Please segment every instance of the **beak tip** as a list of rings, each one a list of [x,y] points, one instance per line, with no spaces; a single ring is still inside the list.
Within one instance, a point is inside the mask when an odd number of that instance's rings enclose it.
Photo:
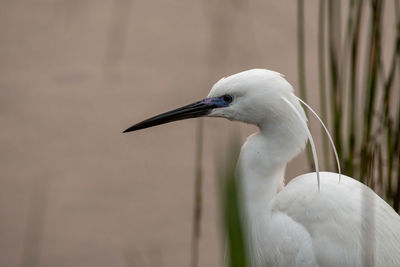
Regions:
[[[127,133],[133,131],[132,127],[129,128],[124,130],[122,133]]]

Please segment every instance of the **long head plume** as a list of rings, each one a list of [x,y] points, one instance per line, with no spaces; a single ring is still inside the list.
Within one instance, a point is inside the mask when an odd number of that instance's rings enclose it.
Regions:
[[[326,126],[316,112],[304,101],[298,97],[294,95],[294,97],[310,110],[319,121],[323,127],[327,135],[331,145],[332,149],[334,152],[338,170],[339,178],[339,183],[341,180],[341,168],[339,159],[335,145],[329,131]]]
[[[287,103],[289,107],[293,110],[301,122],[307,134],[312,150],[315,167],[316,172],[317,176],[318,187],[318,191],[320,191],[320,183],[319,166],[318,159],[313,138],[305,120],[303,118],[299,112],[295,107],[286,97],[282,96],[281,95],[281,99]]]
[[[317,176],[318,184],[318,190],[320,190],[319,166],[315,145],[312,135],[307,125],[307,123],[294,106],[286,97],[282,96],[281,98],[282,98],[294,112],[297,116],[305,129],[309,139],[312,150],[313,157]],[[341,181],[341,169],[339,160],[336,148],[335,147],[333,140],[326,126],[316,112],[304,101],[295,95],[293,93],[292,96],[304,105],[307,109],[311,111],[313,115],[317,118],[323,127],[327,135],[330,142],[332,148],[334,152],[338,170],[338,174],[339,182]]]

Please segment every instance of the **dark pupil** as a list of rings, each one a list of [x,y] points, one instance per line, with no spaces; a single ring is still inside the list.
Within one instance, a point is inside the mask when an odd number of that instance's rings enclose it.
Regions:
[[[232,101],[232,96],[228,95],[224,95],[223,98],[224,101],[228,103],[231,103]]]

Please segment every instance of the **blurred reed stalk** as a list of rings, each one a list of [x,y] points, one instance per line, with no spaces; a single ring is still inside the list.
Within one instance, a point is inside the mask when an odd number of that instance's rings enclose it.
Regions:
[[[220,166],[218,178],[220,193],[220,205],[222,217],[221,220],[225,243],[225,266],[234,267],[245,267],[249,266],[247,241],[245,237],[245,228],[244,213],[241,196],[241,186],[240,177],[237,176],[236,165],[240,150],[240,144],[237,138],[230,142],[229,150],[224,162],[217,165]]]
[[[344,174],[351,176],[367,184],[385,198],[398,212],[400,204],[400,103],[399,95],[400,80],[400,16],[398,0],[388,3],[393,5],[388,9],[395,12],[395,25],[387,25],[384,16],[384,0],[351,0],[342,3],[348,4],[348,11],[343,19],[346,23],[346,28],[342,29],[342,12],[341,1],[329,0],[319,0],[319,14],[318,49],[320,100],[322,118],[330,125]],[[383,24],[386,32],[392,36],[393,50],[388,62],[384,62],[383,49]],[[303,63],[299,63],[300,93],[305,100],[305,95],[302,88],[306,84],[300,81],[304,79],[304,48],[298,49],[299,57]],[[326,168],[330,169],[334,165],[334,157],[328,157],[328,152],[327,140],[323,137],[323,150]],[[304,30],[299,25],[299,45],[304,42]],[[298,12],[303,16],[303,0],[298,0]],[[383,67],[389,66],[387,74]],[[367,32],[366,37],[360,33]],[[366,51],[365,55],[359,52]],[[325,90],[329,89],[330,94]]]
[[[304,28],[304,0],[298,0],[297,5],[297,15],[298,37],[297,47],[298,49],[298,72],[299,82],[300,96],[303,100],[307,98],[306,93],[306,88],[305,55],[305,51],[304,47],[305,41],[304,35],[305,37]],[[313,157],[311,147],[308,143],[306,147],[306,152],[310,170],[311,169],[314,169],[313,161]],[[308,114],[306,114],[306,115],[308,119]]]
[[[125,50],[127,42],[129,26],[129,19],[131,15],[132,9],[132,0],[113,0],[113,8],[111,11],[109,26],[106,43],[106,47],[104,57],[104,64],[103,62],[104,70],[104,79],[109,80],[115,76],[115,74],[119,74],[120,70],[118,68],[121,62],[124,58]]]
[[[318,25],[319,25],[318,32],[319,30],[318,37],[318,66],[320,70],[320,76],[319,83],[320,93],[321,113],[321,117],[324,122],[327,122],[327,115],[326,92],[326,87],[325,66],[326,62],[325,57],[325,26],[326,2],[325,0],[321,0],[319,8]],[[328,138],[324,131],[321,127],[322,136],[323,150],[327,152],[329,148],[328,143]],[[323,161],[326,168],[328,168],[330,159],[329,158],[329,153],[324,153],[323,157]]]
[[[26,227],[24,235],[22,252],[21,259],[21,267],[33,267],[40,266],[40,259],[45,221],[46,210],[48,202],[48,190],[50,181],[50,177],[46,175],[41,176],[34,177],[32,188],[29,205],[28,214],[26,221]]]
[[[201,231],[202,204],[202,193],[203,175],[202,171],[203,157],[203,134],[204,130],[203,124],[203,120],[199,119],[197,124],[196,135],[195,166],[194,196],[193,218],[192,225],[191,251],[191,267],[197,267],[199,260],[199,246]]]
[[[232,12],[228,12],[242,4],[242,0],[216,1],[209,1],[205,0],[201,2],[204,10],[205,20],[210,22],[209,28],[210,38],[207,54],[208,54],[208,72],[206,76],[208,80],[216,73],[220,72],[227,67],[229,60],[229,53],[227,48],[233,43],[232,36],[233,38],[231,27],[226,25],[235,25],[235,17]],[[204,123],[202,119],[199,119],[197,124],[195,141],[196,145],[195,154],[195,172],[194,193],[193,216],[192,229],[191,244],[190,267],[196,267],[199,265],[199,246],[201,234],[202,204],[203,172],[202,173],[203,163],[203,143]],[[207,89],[207,86],[202,87]]]
[[[328,76],[330,92],[330,100],[332,118],[333,132],[334,139],[340,162],[343,162],[341,155],[343,154],[341,133],[342,129],[342,109],[343,105],[341,80],[339,68],[340,68],[340,62],[339,60],[340,56],[341,34],[341,1],[328,0],[328,67]]]

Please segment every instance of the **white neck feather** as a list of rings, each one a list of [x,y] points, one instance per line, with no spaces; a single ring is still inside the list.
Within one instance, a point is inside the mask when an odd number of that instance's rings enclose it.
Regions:
[[[291,123],[285,122],[268,127],[260,124],[260,132],[249,136],[241,151],[239,159],[239,169],[243,190],[242,194],[246,216],[246,225],[248,232],[250,251],[254,254],[256,249],[264,247],[264,244],[260,244],[265,236],[270,216],[270,204],[271,202],[284,185],[284,176],[286,164],[303,149],[307,138],[301,123],[291,118],[288,118]]]

